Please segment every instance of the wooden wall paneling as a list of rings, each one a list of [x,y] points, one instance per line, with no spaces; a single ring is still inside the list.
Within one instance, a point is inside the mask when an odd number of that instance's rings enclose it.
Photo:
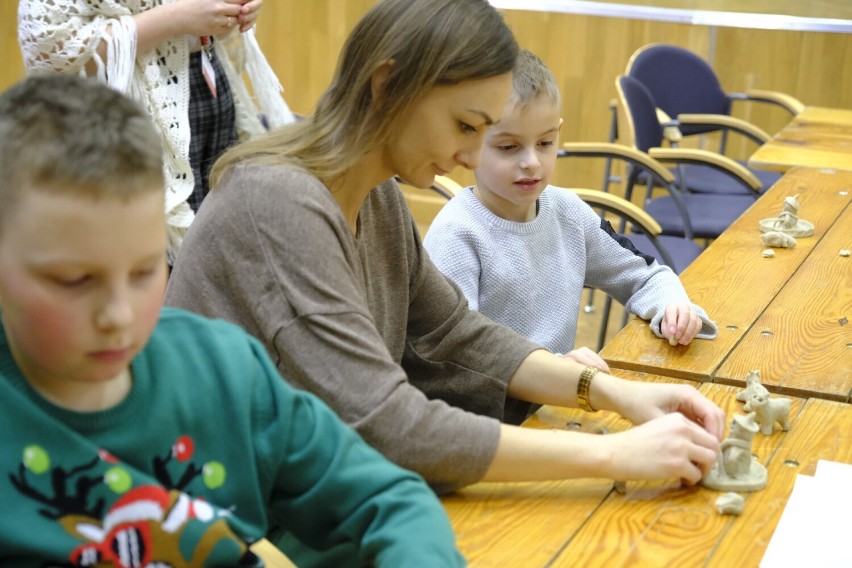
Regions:
[[[17,1],[3,0],[0,4],[0,90],[4,90],[19,80],[23,77],[23,64],[17,40]]]

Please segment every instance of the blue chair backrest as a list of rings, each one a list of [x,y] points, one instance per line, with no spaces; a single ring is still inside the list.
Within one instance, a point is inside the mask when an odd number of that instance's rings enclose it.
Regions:
[[[690,51],[673,45],[654,44],[640,50],[633,57],[629,66],[628,75],[640,81],[649,89],[658,107],[674,118],[680,114],[730,114],[730,100],[724,92],[712,67],[704,60]],[[686,135],[715,130],[714,128],[683,127],[682,132]]]
[[[617,78],[617,88],[624,107],[629,116],[633,129],[634,143],[639,151],[646,152],[651,148],[661,146],[663,139],[663,129],[658,120],[656,113],[656,105],[654,99],[649,91],[642,83],[628,76],[622,75]]]

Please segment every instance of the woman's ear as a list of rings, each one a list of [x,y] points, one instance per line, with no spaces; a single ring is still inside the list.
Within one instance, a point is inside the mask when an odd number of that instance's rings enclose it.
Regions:
[[[372,100],[375,100],[381,91],[386,80],[395,62],[393,59],[388,59],[379,64],[379,65],[373,72],[371,78],[371,96]]]

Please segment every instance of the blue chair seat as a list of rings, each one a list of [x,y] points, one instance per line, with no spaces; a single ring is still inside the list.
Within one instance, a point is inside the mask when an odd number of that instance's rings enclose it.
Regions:
[[[756,201],[749,195],[699,194],[681,196],[692,226],[694,238],[712,239],[717,237]],[[664,235],[684,236],[684,222],[671,196],[653,199],[646,203],[645,211],[658,221]]]

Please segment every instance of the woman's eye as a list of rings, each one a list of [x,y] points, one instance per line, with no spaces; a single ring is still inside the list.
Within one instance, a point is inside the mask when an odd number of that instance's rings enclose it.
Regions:
[[[459,125],[460,129],[463,133],[472,133],[476,132],[476,128],[464,122],[459,121]]]
[[[81,286],[88,282],[91,278],[87,275],[83,275],[79,276],[72,277],[56,276],[50,278],[57,284],[63,287],[72,288]]]

